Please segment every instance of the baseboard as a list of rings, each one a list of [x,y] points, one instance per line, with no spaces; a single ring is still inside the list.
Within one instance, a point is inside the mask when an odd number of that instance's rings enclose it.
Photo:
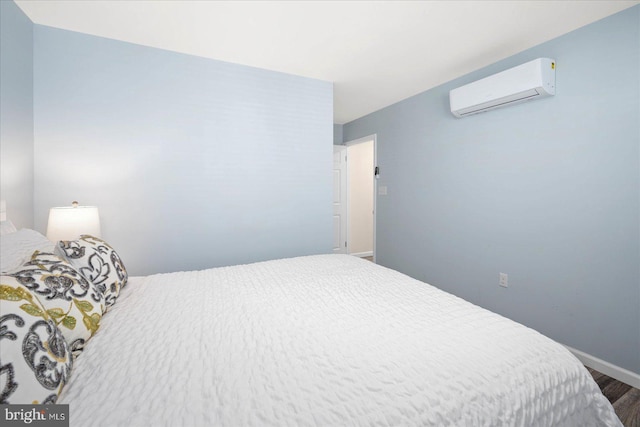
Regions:
[[[572,353],[585,365],[619,381],[623,382],[635,388],[640,388],[640,374],[638,374],[612,364],[589,354],[565,345],[566,348]]]
[[[368,252],[350,253],[350,255],[358,257],[364,257],[373,256],[373,251],[368,251]]]

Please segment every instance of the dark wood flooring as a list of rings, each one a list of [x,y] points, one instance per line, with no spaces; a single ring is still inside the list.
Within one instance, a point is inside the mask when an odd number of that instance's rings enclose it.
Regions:
[[[640,427],[640,389],[634,388],[628,385],[605,375],[593,369],[586,367],[589,371],[607,399],[611,402],[616,413],[625,427]]]

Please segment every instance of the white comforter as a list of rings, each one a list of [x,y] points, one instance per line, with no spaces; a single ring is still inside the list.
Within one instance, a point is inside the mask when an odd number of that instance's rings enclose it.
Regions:
[[[606,426],[622,425],[585,368],[563,347],[534,331],[399,273],[350,256],[330,255],[289,259],[200,271],[165,274],[132,279],[73,368],[72,379],[59,402],[70,404],[71,426],[356,425],[482,426]]]

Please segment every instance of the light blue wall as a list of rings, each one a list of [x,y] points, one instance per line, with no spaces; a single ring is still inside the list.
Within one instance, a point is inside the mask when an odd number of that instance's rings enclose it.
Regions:
[[[344,125],[345,141],[376,133],[381,176],[378,185],[388,186],[388,195],[377,197],[377,261],[426,281],[480,305],[528,325],[560,342],[640,374],[640,5],[613,16],[523,52],[495,64]],[[538,57],[551,57],[557,60],[557,96],[456,120],[449,111],[448,90]],[[498,272],[508,273],[510,286],[507,290],[498,286]]]
[[[343,137],[343,125],[341,124],[335,124],[333,125],[334,145],[342,145],[344,144]]]
[[[0,1],[0,199],[7,200],[8,216],[18,228],[33,227],[33,74],[33,24],[13,1]]]
[[[35,25],[34,64],[35,149],[35,226],[44,231],[49,207],[69,204],[73,200],[99,207],[104,238],[116,247],[132,274],[187,270],[331,251],[331,178],[333,101],[331,83],[160,50],[43,26]]]

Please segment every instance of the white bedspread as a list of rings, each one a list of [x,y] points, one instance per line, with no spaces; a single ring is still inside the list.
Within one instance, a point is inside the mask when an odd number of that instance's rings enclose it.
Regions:
[[[345,255],[328,255],[287,259],[234,267],[132,278],[73,368],[72,378],[59,403],[69,403],[71,426],[167,426],[322,425],[519,426],[621,426],[612,409],[584,367],[564,347],[530,329],[397,272]]]

